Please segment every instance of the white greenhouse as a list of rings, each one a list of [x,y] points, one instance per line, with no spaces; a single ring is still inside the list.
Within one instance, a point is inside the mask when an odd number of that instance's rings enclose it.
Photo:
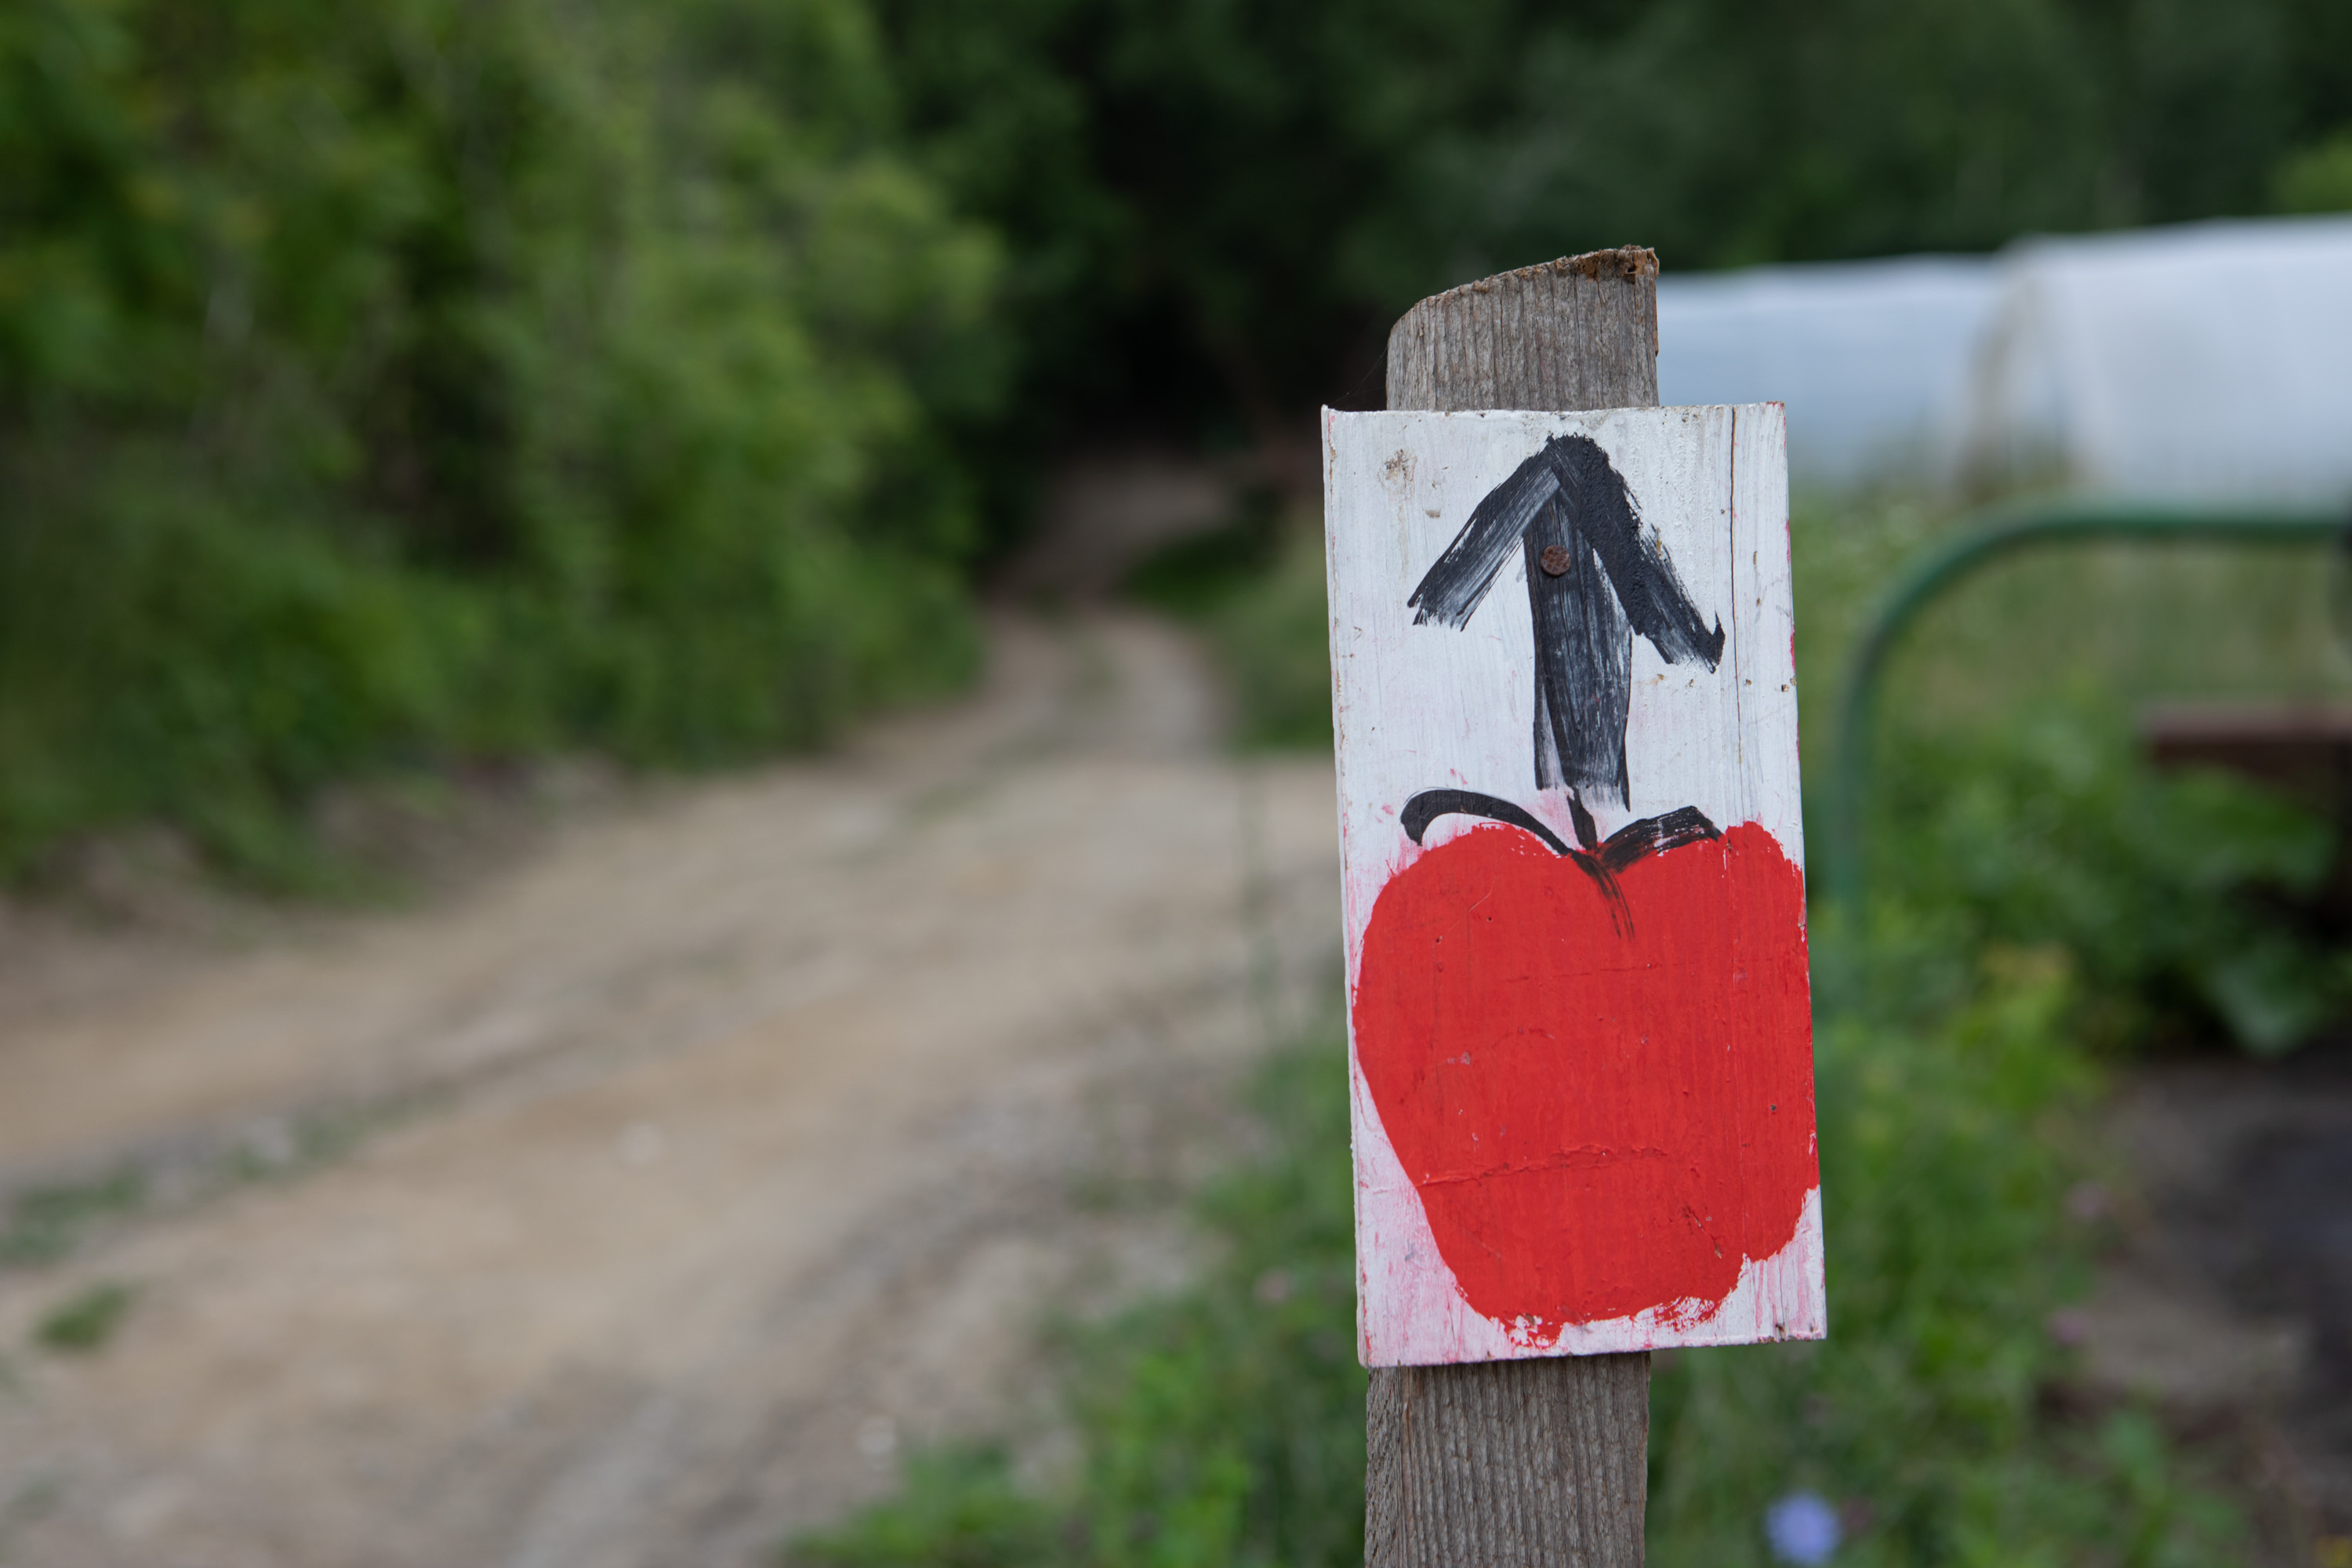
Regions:
[[[1792,470],[1801,484],[1845,485],[1878,479],[1948,482],[1962,475],[2063,479],[2084,489],[2153,497],[2352,500],[2352,216],[2215,223],[2079,237],[2027,239],[1990,258],[1927,257],[1664,277],[1659,289],[1661,397],[1669,404],[1780,399],[1789,405]]]

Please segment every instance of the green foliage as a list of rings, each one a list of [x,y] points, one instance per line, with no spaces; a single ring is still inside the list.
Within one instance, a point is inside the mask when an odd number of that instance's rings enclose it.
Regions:
[[[1213,612],[1235,595],[1250,589],[1285,557],[1285,534],[1276,515],[1251,509],[1224,527],[1177,541],[1151,554],[1136,567],[1120,586],[1135,599],[1177,616],[1193,620]]]
[[[1659,1563],[1764,1564],[1759,1520],[1772,1500],[1802,1486],[1841,1502],[1850,1533],[1837,1561],[1857,1564],[2038,1563],[2191,1563],[2235,1561],[2236,1520],[2196,1479],[2146,1414],[2127,1408],[2089,1420],[2053,1416],[2042,1395],[2067,1374],[2068,1353],[2046,1331],[2049,1314],[2085,1283],[2092,1236],[2063,1214],[2062,1194],[2079,1174],[2080,1113],[2095,1079],[2082,1048],[2070,1044],[2074,998],[2069,966],[2061,952],[1990,949],[1958,988],[1906,984],[1922,956],[1916,932],[1893,929],[1857,947],[1834,931],[1818,940],[1817,1061],[1832,1337],[1818,1346],[1678,1352],[1654,1380],[1650,1555]]]
[[[117,1282],[100,1282],[86,1288],[43,1318],[35,1329],[35,1340],[45,1349],[69,1354],[90,1354],[103,1349],[119,1328],[133,1301],[134,1293],[129,1286]]]
[[[593,743],[641,759],[698,762],[814,741],[861,706],[955,679],[975,651],[959,576],[974,538],[966,483],[941,447],[941,420],[991,408],[1001,394],[992,246],[895,152],[885,63],[856,0],[561,7],[537,0],[372,0],[327,11],[269,0],[31,0],[0,27],[0,868],[82,826],[147,814],[174,817],[249,869],[286,808],[329,776],[408,760]]]
[[[2113,583],[2105,557],[2053,555],[2022,595],[1977,586],[1913,633],[1915,658],[1888,679],[1880,702],[1890,721],[1876,772],[1872,816],[1872,892],[1894,918],[1955,955],[1999,946],[2063,948],[2075,964],[2082,1001],[2077,1023],[2102,1047],[2222,1033],[2259,1055],[2286,1051],[2352,1010],[2352,959],[2321,900],[2332,851],[2328,827],[2298,805],[2220,773],[2159,774],[2144,766],[2118,687],[2161,689],[2179,670],[2148,671],[2150,641],[2190,642],[2196,670],[2210,680],[2247,674],[2275,689],[2327,657],[2310,637],[2281,642],[2280,628],[2321,616],[2326,562],[2253,562],[2263,591],[2184,600],[2168,587],[2240,588],[2228,574],[2248,563],[2191,560]],[[1328,635],[1322,563],[1309,533],[1240,534],[1181,546],[1147,564],[1133,585],[1147,599],[1187,616],[1204,632],[1231,693],[1244,744],[1316,748],[1329,744]],[[1911,501],[1877,497],[1864,505],[1802,505],[1795,521],[1801,681],[1812,717],[1807,754],[1822,756],[1834,738],[1821,728],[1872,585],[1935,535],[1937,520]],[[2054,651],[2037,630],[2063,629],[2063,606],[2095,605],[2115,647]],[[2210,636],[2180,637],[2190,623]]]
[[[2345,132],[2294,155],[2281,165],[2275,179],[2275,199],[2281,210],[2303,213],[2337,213],[2352,211],[2352,132]]]
[[[1200,1215],[1221,1246],[1219,1260],[1198,1287],[1076,1334],[1069,1407],[1084,1447],[1080,1472],[1067,1496],[1041,1498],[1013,1489],[1002,1453],[962,1451],[915,1461],[898,1497],[834,1531],[796,1542],[785,1560],[810,1568],[1086,1564],[1338,1564],[1361,1561],[1364,1377],[1354,1353],[1351,1192],[1343,1076],[1329,1041],[1278,1056],[1264,1073],[1255,1102],[1271,1139],[1267,1154],[1210,1186]]]
[[[917,1456],[908,1462],[901,1492],[893,1504],[865,1513],[848,1528],[803,1540],[786,1551],[785,1562],[813,1568],[897,1568],[912,1563],[929,1568],[996,1568],[1000,1565],[1055,1563],[1065,1557],[1066,1538],[1050,1510],[1013,1484],[1007,1456],[997,1447],[945,1448]]]
[[[1225,1249],[1220,1265],[1201,1289],[1144,1309],[1097,1334],[1076,1406],[1088,1445],[1081,1514],[1088,1561],[1169,1563],[1339,1563],[1360,1557],[1363,1375],[1356,1363],[1353,1327],[1352,1181],[1347,1160],[1347,1109],[1335,1058],[1328,1047],[1279,1057],[1260,1079],[1255,1109],[1271,1139],[1271,1153],[1209,1188],[1200,1213]]]
[[[0,1267],[36,1265],[55,1261],[71,1251],[85,1233],[106,1222],[136,1212],[147,1200],[146,1184],[137,1172],[126,1168],[84,1182],[30,1187],[16,1194],[9,1204],[5,1225],[0,1225]]]
[[[2287,1049],[2352,1008],[2352,965],[2325,887],[2333,851],[2326,825],[2284,797],[2222,774],[2156,772],[2144,763],[2131,713],[2149,700],[2340,700],[2347,680],[2336,610],[2344,565],[2328,548],[2229,549],[2141,546],[2047,549],[1989,569],[1946,595],[1913,624],[1887,668],[1874,705],[1881,739],[1869,788],[1870,890],[1889,914],[1960,954],[1991,944],[2062,946],[2073,956],[2083,996],[2080,1024],[2104,1047],[2224,1035],[2260,1053]],[[1847,658],[1881,585],[1957,521],[1911,497],[1846,498],[1801,498],[1791,521],[1807,759],[1832,755]]]
[[[813,742],[862,707],[952,681],[974,658],[965,570],[1026,515],[1044,452],[1137,429],[1259,449],[1270,484],[1303,487],[1310,408],[1371,400],[1384,325],[1415,295],[1499,266],[1626,239],[1657,244],[1674,267],[1998,245],[2016,234],[2331,203],[2352,102],[2352,15],[2325,0],[2049,0],[1799,7],[1682,0],[1641,9],[1494,0],[1237,7],[1218,0],[366,0],[329,9],[277,0],[19,0],[0,29],[0,874],[90,826],[162,815],[254,874],[297,875],[288,816],[321,781],[357,771],[587,745],[645,761],[702,763]],[[1276,661],[1258,736],[1312,732],[1305,666]],[[1232,635],[1280,647],[1303,591],[1274,590]]]
[[[1998,943],[2058,946],[2074,957],[2091,1006],[2083,1026],[2111,1044],[2161,1031],[2210,1033],[2216,1021],[2248,1048],[2265,1055],[2296,1047],[2352,1001],[2352,964],[2310,909],[2330,854],[2327,827],[2293,805],[2221,774],[2158,777],[2137,763],[2128,725],[2112,705],[2084,695],[2029,709],[2003,724],[1955,737],[1921,736],[1896,749],[1884,779],[1873,858],[1874,892],[1912,921],[1941,927],[1957,951]]]
[[[2066,1394],[2076,1369],[2052,1316],[2086,1287],[2099,1233],[2066,1214],[2065,1193],[2092,1172],[2089,1117],[2105,1048],[2168,1025],[2231,1022],[2253,1045],[2277,1044],[2253,1015],[2345,997],[2336,964],[2292,910],[2323,864],[2325,830],[2294,808],[2224,779],[2149,773],[2113,700],[2063,691],[2021,703],[2007,687],[2006,724],[1890,724],[1878,831],[1880,881],[1866,930],[1820,910],[1813,930],[1818,1090],[1832,1328],[1826,1343],[1683,1352],[1660,1359],[1654,1376],[1649,1552],[1659,1563],[1763,1564],[1766,1507],[1800,1487],[1832,1498],[1849,1527],[1839,1561],[1861,1564],[2088,1563],[2179,1565],[2240,1561],[2243,1527],[2198,1462],[2138,1407],[2097,1407]],[[1068,1397],[1084,1463],[1066,1489],[1023,1492],[1001,1453],[914,1468],[900,1495],[801,1549],[804,1563],[1336,1563],[1359,1560],[1361,1384],[1346,1358],[1320,1359],[1351,1335],[1343,1085],[1335,1043],[1287,1055],[1272,1068],[1273,1152],[1210,1198],[1202,1213],[1226,1259],[1195,1289],[1082,1337]],[[1135,585],[1206,628],[1249,725],[1286,710],[1253,681],[1291,665],[1327,713],[1320,562],[1297,538],[1265,568],[1264,541],[1242,535],[1162,556]],[[1811,511],[1801,521],[1800,584],[1811,682],[1823,687],[1872,582],[1934,531],[1935,519],[1896,504],[1874,520]],[[959,1510],[1026,1520],[1016,1544],[955,1524]],[[2282,952],[2292,957],[2232,999],[2228,987]]]
[[[1991,947],[1971,956],[1892,921],[1864,940],[1832,928],[1817,932],[1819,1101],[1832,1334],[1820,1344],[1676,1352],[1660,1359],[1654,1382],[1649,1552],[1661,1564],[1764,1564],[1763,1510],[1799,1486],[1839,1500],[1852,1533],[1840,1562],[1892,1564],[2059,1563],[2181,1565],[2234,1561],[2240,1524],[2147,1414],[2132,1407],[2073,1415],[2045,1395],[2069,1377],[2071,1352],[2051,1336],[2049,1315],[2085,1285],[2095,1234],[2065,1214],[2063,1194],[2082,1176],[2083,1114],[2098,1079],[2075,1031],[2079,992],[2062,950]],[[1287,1052],[1271,1065],[1258,1103],[1275,1135],[1269,1155],[1212,1190],[1202,1209],[1223,1258],[1200,1286],[1083,1334],[1069,1397],[1085,1459],[1066,1491],[1024,1494],[1001,1453],[958,1452],[912,1465],[898,1496],[789,1554],[799,1564],[912,1568],[919,1564],[1338,1564],[1360,1561],[1363,1377],[1354,1365],[1345,1078],[1336,1040]]]
[[[1385,328],[1417,296],[1498,269],[1609,244],[1650,243],[1673,268],[2000,246],[2023,231],[2063,232],[2267,210],[2281,161],[2352,123],[2352,21],[2335,0],[1935,0],[1906,5],[1675,0],[1640,7],[1526,0],[1312,0],[1257,8],[1213,0],[877,0],[919,155],[960,205],[1006,236],[1025,353],[1022,428],[1033,443],[1066,438],[1068,426],[1182,423],[1213,441],[1307,447],[1312,406],[1376,405]]]

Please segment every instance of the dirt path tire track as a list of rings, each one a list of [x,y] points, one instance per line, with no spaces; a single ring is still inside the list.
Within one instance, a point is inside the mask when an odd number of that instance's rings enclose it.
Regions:
[[[1030,1331],[1048,1304],[1103,1300],[1181,1268],[1182,1240],[1166,1197],[1231,1137],[1224,1098],[1278,1013],[1295,1016],[1335,973],[1337,921],[1328,768],[1235,763],[1219,753],[1208,687],[1181,640],[1148,622],[1091,616],[1060,627],[1005,623],[988,690],[962,709],[892,722],[834,759],[691,790],[656,806],[562,834],[543,854],[444,909],[177,973],[122,1000],[49,1009],[0,1043],[0,1173],[84,1168],[332,1105],[391,1101],[431,1085],[440,1100],[333,1164],[132,1227],[54,1268],[0,1276],[0,1331],[21,1387],[0,1400],[0,1547],[7,1561],[58,1565],[719,1564],[760,1562],[777,1539],[880,1489],[906,1442],[998,1420],[1037,1399]],[[139,1299],[114,1343],[80,1361],[18,1350],[44,1310],[99,1279],[131,1282]],[[1151,1196],[1125,1205],[1079,1203],[1080,1177]]]

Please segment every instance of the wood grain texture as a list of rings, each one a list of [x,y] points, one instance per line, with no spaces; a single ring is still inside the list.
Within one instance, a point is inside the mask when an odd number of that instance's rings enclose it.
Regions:
[[[1368,1405],[1367,1568],[1635,1568],[1643,1561],[1649,1355],[1635,1354],[1373,1370]],[[1655,252],[1629,247],[1505,273],[1420,301],[1391,331],[1386,397],[1390,408],[1447,411],[1484,408],[1580,409],[1657,405]]]
[[[1616,1568],[1643,1563],[1646,1487],[1648,1358],[1646,1353],[1376,1371],[1368,1404],[1367,1568],[1530,1568],[1537,1564]]]
[[[1626,247],[1559,259],[1466,284],[1416,303],[1393,327],[1388,342],[1387,390],[1390,409],[1455,411],[1480,409],[1580,410],[1656,406],[1656,255],[1645,247]]]

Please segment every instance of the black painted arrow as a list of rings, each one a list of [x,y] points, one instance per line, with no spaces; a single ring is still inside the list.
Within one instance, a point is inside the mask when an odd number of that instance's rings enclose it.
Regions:
[[[1709,629],[1654,533],[1643,532],[1624,480],[1597,444],[1585,436],[1555,437],[1478,503],[1467,522],[1409,597],[1416,623],[1464,628],[1517,544],[1525,556],[1536,653],[1535,773],[1538,789],[1593,790],[1622,805],[1629,805],[1625,735],[1630,702],[1632,637],[1638,631],[1669,664],[1695,658],[1713,671],[1721,658],[1724,636],[1719,617]]]

